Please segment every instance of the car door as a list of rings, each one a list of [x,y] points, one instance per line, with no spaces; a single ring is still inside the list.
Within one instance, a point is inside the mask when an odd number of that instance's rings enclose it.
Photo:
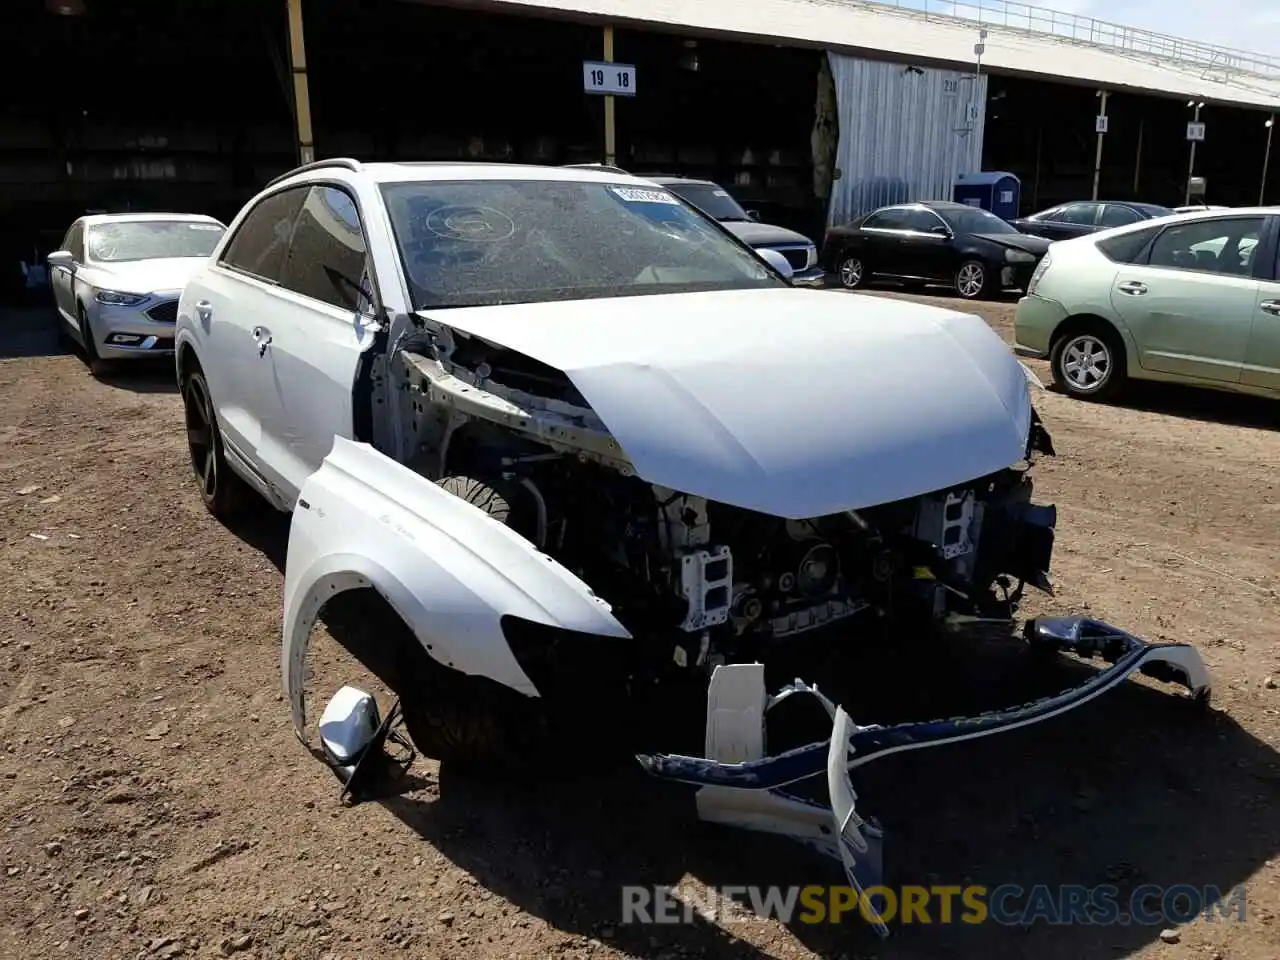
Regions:
[[[372,272],[362,220],[353,194],[339,185],[317,184],[309,188],[295,222],[278,289],[278,309],[261,323],[259,343],[262,354],[254,369],[263,416],[260,458],[271,482],[280,490],[286,502],[292,504],[306,480],[331,451],[335,436],[355,439],[354,387],[363,354],[372,344],[376,331]]]
[[[54,267],[50,272],[50,281],[57,309],[67,323],[74,325],[78,322],[75,302],[74,285],[75,270],[83,261],[83,245],[84,229],[82,221],[78,220],[69,228],[60,248],[72,254],[74,267]]]
[[[905,268],[902,238],[905,221],[900,208],[884,208],[872,214],[864,220],[859,230],[862,243],[864,266],[870,273],[885,276],[902,276]]]
[[[904,261],[910,265],[912,276],[932,280],[951,280],[954,271],[952,264],[952,231],[938,214],[928,208],[917,208],[905,211],[904,215],[906,222],[902,238]]]
[[[1259,216],[1239,216],[1179,223],[1163,228],[1152,241],[1143,262],[1119,267],[1112,285],[1111,305],[1130,331],[1137,346],[1141,367],[1160,373],[1213,381],[1240,382],[1258,303],[1259,284],[1254,272],[1254,260],[1266,218]]]
[[[1280,244],[1272,240],[1271,249],[1275,251],[1268,258],[1271,264],[1260,264],[1256,304],[1245,361],[1242,368],[1241,384],[1280,392]],[[1280,236],[1280,218],[1271,217],[1272,238]]]
[[[274,322],[280,311],[279,285],[294,222],[306,196],[307,187],[293,187],[274,192],[259,200],[238,225],[215,265],[205,270],[184,295],[200,333],[201,357],[225,446],[266,483],[260,452],[264,411],[259,386],[265,364],[259,346],[261,328]]]

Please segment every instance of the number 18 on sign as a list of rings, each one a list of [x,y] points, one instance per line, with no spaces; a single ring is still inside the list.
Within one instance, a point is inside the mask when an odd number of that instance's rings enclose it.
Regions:
[[[583,84],[585,93],[618,96],[636,96],[636,66],[628,64],[586,61],[583,64]]]

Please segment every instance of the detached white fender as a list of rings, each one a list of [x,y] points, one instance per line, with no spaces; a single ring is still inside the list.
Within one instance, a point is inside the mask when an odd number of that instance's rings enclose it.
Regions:
[[[514,656],[502,632],[500,618],[508,614],[549,626],[623,640],[632,639],[605,602],[575,575],[500,522],[366,444],[335,437],[333,450],[303,486],[293,515],[286,560],[281,661],[284,687],[299,735],[305,726],[303,690],[307,649],[314,622],[325,602],[342,591],[372,586],[387,600],[437,661],[466,674],[482,675],[531,697],[540,695]]]

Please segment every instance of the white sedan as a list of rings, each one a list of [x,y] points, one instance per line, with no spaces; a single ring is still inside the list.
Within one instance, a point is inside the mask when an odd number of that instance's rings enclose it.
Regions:
[[[178,299],[187,281],[214,248],[227,227],[208,216],[168,214],[87,215],[73,222],[59,250],[49,255],[50,277],[62,332],[78,343],[95,375],[102,372],[106,361],[138,357],[171,355]]]

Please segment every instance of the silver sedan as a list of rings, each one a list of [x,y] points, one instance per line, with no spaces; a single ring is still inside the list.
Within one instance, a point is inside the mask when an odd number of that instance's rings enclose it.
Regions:
[[[203,264],[227,228],[220,221],[201,215],[157,214],[116,214],[83,216],[72,224],[60,249],[48,256],[52,286],[62,331],[79,344],[95,375],[102,372],[106,361],[148,356],[171,356],[178,300],[188,279]]]

